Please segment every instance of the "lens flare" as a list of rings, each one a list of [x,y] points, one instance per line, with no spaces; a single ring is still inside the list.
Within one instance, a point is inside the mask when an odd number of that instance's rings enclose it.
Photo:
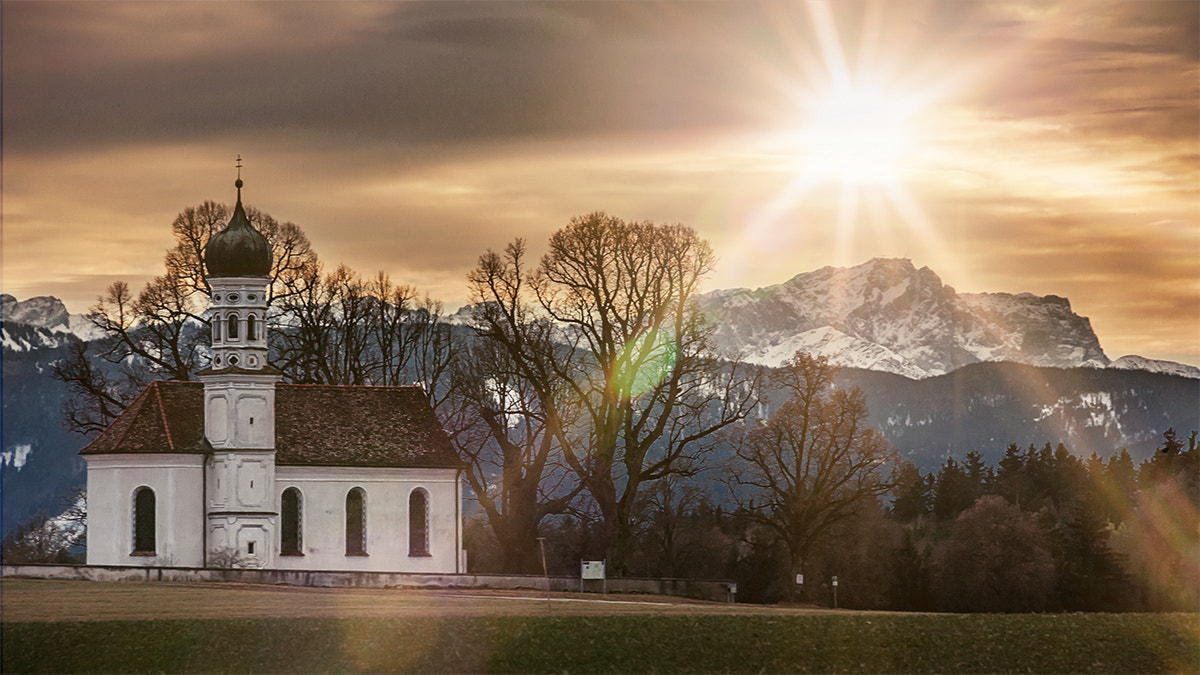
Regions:
[[[673,370],[678,360],[678,351],[671,332],[658,328],[653,328],[627,342],[619,352],[614,364],[612,388],[621,395],[636,398],[652,390],[665,380]]]

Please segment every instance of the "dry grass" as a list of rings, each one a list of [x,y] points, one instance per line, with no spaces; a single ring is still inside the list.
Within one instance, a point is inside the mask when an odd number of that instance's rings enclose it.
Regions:
[[[552,593],[549,602],[544,592],[527,591],[319,588],[218,583],[110,582],[4,579],[0,584],[0,614],[5,622],[94,621],[162,619],[416,617],[477,616],[532,616],[547,615],[576,616],[670,614],[705,614],[766,615],[821,613],[829,610],[718,603],[665,596],[587,593]]]

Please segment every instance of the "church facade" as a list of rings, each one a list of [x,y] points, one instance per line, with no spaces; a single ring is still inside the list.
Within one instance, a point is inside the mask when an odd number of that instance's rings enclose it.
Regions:
[[[88,466],[88,564],[439,573],[463,573],[461,464],[421,387],[286,385],[268,361],[267,323],[271,254],[267,240],[251,226],[241,203],[241,179],[237,181],[238,201],[229,225],[211,239],[204,252],[211,294],[212,362],[196,382],[160,381],[150,384],[110,426],[80,452]]]

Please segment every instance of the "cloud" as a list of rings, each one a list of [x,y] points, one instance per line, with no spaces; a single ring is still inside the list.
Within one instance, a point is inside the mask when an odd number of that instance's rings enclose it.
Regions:
[[[737,123],[741,121],[726,87],[737,85],[737,76],[711,44],[694,44],[662,30],[639,31],[602,17],[605,10],[535,3],[353,3],[351,12],[319,3],[301,7],[293,3],[49,4],[17,4],[6,16],[6,95],[17,103],[6,110],[6,136],[13,150],[42,152],[129,142],[187,142],[231,134],[288,130],[388,139],[412,145],[476,143],[480,140],[564,136]]]
[[[1189,2],[832,2],[825,25],[820,5],[780,2],[697,2],[13,3],[4,5],[4,276],[6,288],[94,297],[112,276],[134,281],[158,274],[175,213],[206,200],[232,201],[233,157],[245,156],[246,202],[302,227],[330,266],[343,261],[367,275],[381,269],[454,305],[465,296],[464,276],[482,252],[524,236],[534,252],[571,217],[599,209],[627,218],[689,223],[713,242],[721,261],[709,287],[770,285],[826,264],[854,264],[874,256],[909,256],[961,290],[1066,294],[1109,344],[1136,344],[1140,330],[1163,354],[1197,353],[1200,147],[1200,5]],[[914,124],[920,136],[891,198],[878,185],[859,188],[860,206],[849,226],[839,184],[827,182],[796,190],[805,157],[793,141],[813,100],[826,94],[840,75],[833,54],[844,60],[846,77],[925,103]]]

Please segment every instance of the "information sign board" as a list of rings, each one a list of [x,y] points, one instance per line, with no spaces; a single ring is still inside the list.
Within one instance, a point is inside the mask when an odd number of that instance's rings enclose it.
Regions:
[[[581,579],[586,580],[605,580],[605,565],[604,561],[581,561]]]

